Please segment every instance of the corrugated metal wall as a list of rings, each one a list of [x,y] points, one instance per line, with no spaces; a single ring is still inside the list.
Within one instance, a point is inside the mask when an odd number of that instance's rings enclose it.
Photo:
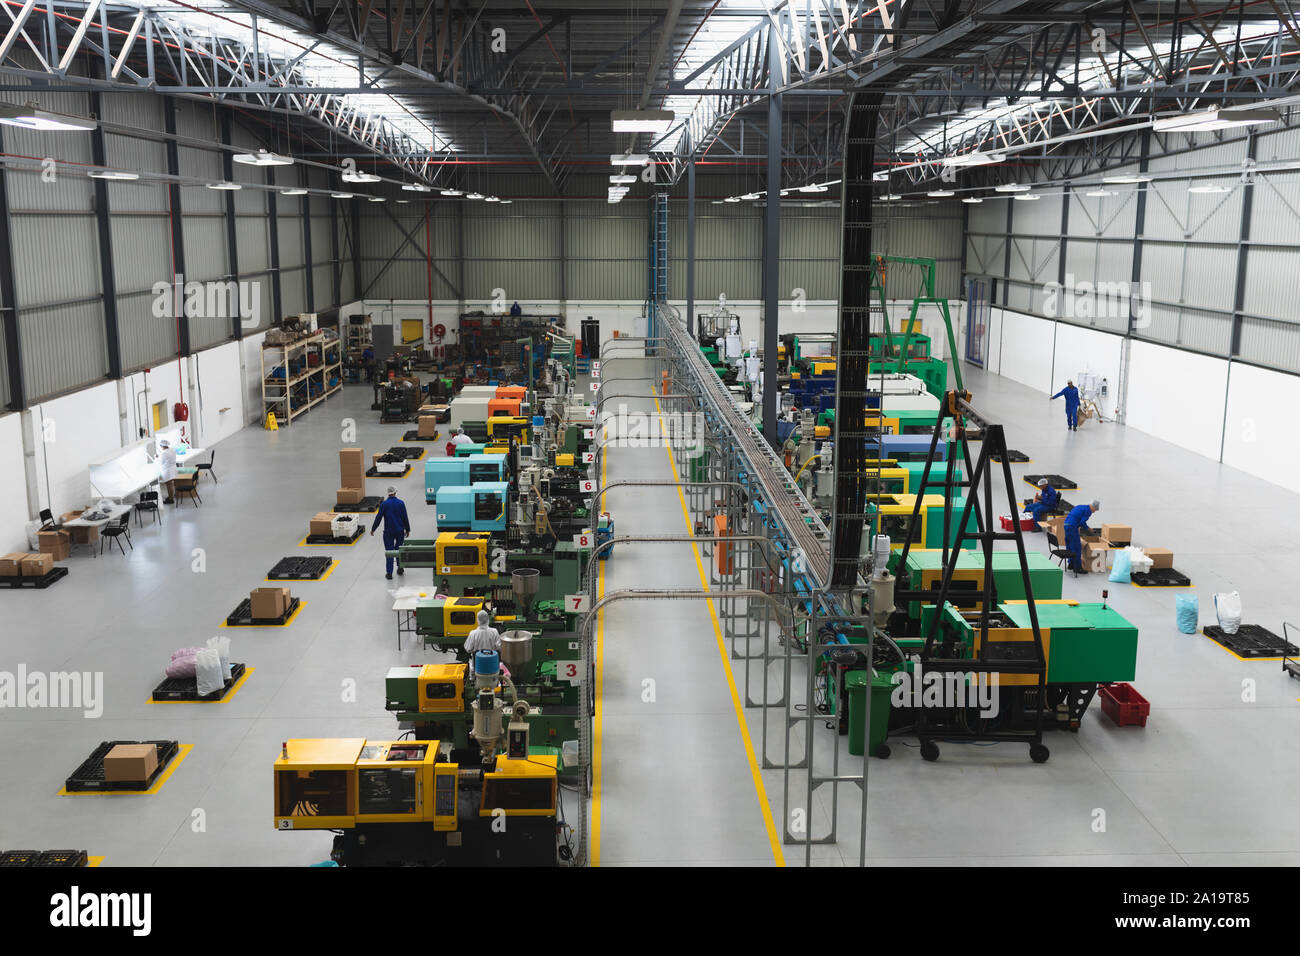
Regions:
[[[92,163],[91,134],[42,132],[5,127],[3,133],[10,220],[26,401],[30,402],[99,381],[110,372],[94,185],[81,171]],[[178,335],[169,301],[160,301],[154,286],[172,281],[173,263],[169,191],[165,186],[140,182],[107,182],[106,187],[121,362],[125,371],[157,363],[176,354]],[[334,244],[331,240],[330,199],[313,199],[312,265],[306,261],[301,199],[277,196],[283,307],[286,314],[307,310],[307,283],[313,279],[316,309],[338,306],[334,292]],[[106,165],[114,169],[153,173],[167,173],[165,98],[147,93],[104,93],[99,99]],[[188,183],[179,189],[186,280],[205,283],[230,278],[224,193]],[[262,328],[272,317],[271,263],[266,191],[245,190],[235,194],[238,279],[258,284]],[[206,183],[222,179],[221,151],[206,145],[220,142],[220,112],[213,105],[175,100],[179,175]],[[234,335],[230,309],[224,315],[192,314],[187,319],[191,350],[221,344]],[[83,93],[0,91],[0,102],[36,100],[49,109],[84,116],[91,114],[91,96]],[[330,185],[328,172],[300,168],[275,170],[284,184]],[[233,143],[250,150],[265,144],[236,117]],[[236,182],[264,183],[264,170],[235,165]],[[9,401],[5,362],[0,360],[0,394]],[[25,83],[11,76],[11,86]]]
[[[1223,357],[1232,354],[1237,267],[1245,198],[1251,195],[1252,213],[1245,248],[1245,281],[1236,358],[1300,373],[1300,319],[1293,304],[1300,299],[1300,273],[1295,256],[1300,242],[1300,171],[1256,172],[1252,186],[1237,172],[1182,178],[1157,178],[1147,184],[1138,286],[1132,286],[1139,187],[1119,184],[1104,187],[1115,196],[1086,197],[1084,187],[1066,191],[1062,184],[1041,184],[1044,198],[1034,203],[991,199],[970,208],[966,241],[967,273],[1000,279],[999,299],[1008,307],[1114,331],[1127,330],[1129,295],[1135,296],[1135,336]],[[1240,168],[1248,156],[1246,135],[1237,132],[1235,138],[1168,155],[1152,156],[1148,168],[1154,174]],[[1256,161],[1293,160],[1300,154],[1300,128],[1258,134],[1255,151]],[[1051,249],[1064,247],[1065,287],[1080,294],[1052,296],[1045,284],[1059,280],[1059,256]],[[1189,192],[1192,183],[1225,187],[1224,193]],[[1062,205],[1069,206],[1066,238],[1059,239]],[[1008,241],[1011,251],[1009,271],[1004,256]],[[1009,237],[1007,226],[1008,203],[1013,218]],[[1108,172],[1137,172],[1134,165]]]

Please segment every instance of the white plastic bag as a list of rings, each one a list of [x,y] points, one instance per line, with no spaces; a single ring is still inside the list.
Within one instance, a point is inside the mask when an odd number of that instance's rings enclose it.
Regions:
[[[1240,627],[1242,610],[1240,595],[1238,591],[1224,593],[1217,593],[1213,596],[1219,624],[1225,634],[1235,634]]]
[[[221,664],[220,653],[214,648],[206,647],[198,650],[195,656],[195,672],[198,696],[205,696],[219,692],[223,689],[225,684]]]
[[[226,636],[217,636],[211,638],[206,642],[206,646],[218,651],[222,668],[223,680],[230,680],[232,676],[230,657],[230,638]]]

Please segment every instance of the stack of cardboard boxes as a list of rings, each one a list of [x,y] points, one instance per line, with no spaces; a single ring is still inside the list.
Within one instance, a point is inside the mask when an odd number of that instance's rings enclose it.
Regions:
[[[310,519],[308,536],[319,536],[334,537],[333,527],[337,515],[333,512],[319,512]]]
[[[68,528],[71,533],[71,543],[84,544],[94,544],[99,538],[99,528],[94,526]],[[86,509],[78,509],[61,514],[58,519],[61,524],[79,517]]]
[[[251,615],[254,620],[278,620],[284,617],[293,601],[289,587],[260,587],[253,589],[250,593],[250,605]]]
[[[54,561],[67,560],[70,552],[71,530],[52,529],[39,531],[37,535],[40,553],[51,555]]]
[[[364,451],[360,448],[346,448],[339,451],[340,465],[340,487],[337,493],[336,504],[358,505],[365,498],[365,478]]]
[[[17,552],[7,554],[0,558],[0,577],[43,577],[54,569],[54,557],[49,553],[30,553]]]
[[[417,415],[417,437],[423,439],[436,439],[438,435],[437,426],[440,421],[446,421],[439,409],[445,409],[446,406],[423,405],[419,409]]]

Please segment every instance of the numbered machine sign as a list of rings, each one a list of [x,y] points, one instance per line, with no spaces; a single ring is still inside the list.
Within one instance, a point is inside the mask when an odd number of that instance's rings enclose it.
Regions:
[[[590,419],[594,419],[596,416],[596,407],[587,407],[587,417]]]
[[[589,533],[584,534],[577,534],[573,536],[574,547],[590,549],[593,545],[593,535]]]
[[[590,389],[592,393],[598,393],[600,386],[600,382],[590,382]]]
[[[577,661],[570,660],[566,661],[559,661],[556,665],[557,679],[573,684],[579,683],[581,679],[581,662]]]
[[[594,427],[589,429],[583,429],[583,438],[586,440],[594,440]]]
[[[580,492],[586,494],[594,493],[595,489],[595,480],[582,480],[579,482],[580,488]]]
[[[584,464],[590,464],[594,463],[594,452],[583,452],[581,462]]]
[[[565,604],[565,611],[569,613],[586,613],[589,609],[590,601],[588,593],[567,595],[564,600]]]
[[[590,364],[590,373],[593,378],[600,378],[600,368],[601,364],[600,361],[592,361]]]

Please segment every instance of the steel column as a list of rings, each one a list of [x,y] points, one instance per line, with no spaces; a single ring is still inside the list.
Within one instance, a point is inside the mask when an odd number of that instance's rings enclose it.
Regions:
[[[764,437],[773,448],[779,448],[776,420],[777,398],[776,376],[778,345],[780,297],[779,278],[780,256],[780,197],[782,170],[782,100],[777,91],[781,69],[782,48],[774,25],[768,36],[768,48],[771,91],[768,97],[765,216],[762,271],[762,292],[764,303],[763,365],[766,366],[762,394],[762,416]]]
[[[689,162],[687,172],[687,188],[688,200],[687,204],[686,297],[686,326],[688,335],[695,337],[694,315],[695,307],[695,249],[696,227],[696,165],[693,155]]]
[[[225,191],[224,196],[226,227],[226,238],[229,278],[239,288],[239,268],[235,202],[233,191]],[[232,139],[230,113],[222,110],[220,122],[220,136],[223,144],[229,146]],[[229,150],[222,150],[222,178],[228,182],[233,181],[233,153]],[[232,339],[239,340],[243,335],[242,323],[237,308],[232,318]],[[174,127],[174,116],[172,122]]]
[[[93,185],[100,263],[109,379],[121,378],[122,370],[116,288],[111,228],[109,219],[107,181],[95,178]],[[97,126],[91,132],[92,165],[102,168],[106,167],[104,135],[101,127]],[[91,93],[91,115],[102,116],[100,93]],[[185,327],[185,321],[178,321],[178,346],[181,340],[179,329]],[[183,270],[183,262],[176,262],[176,271]],[[174,303],[174,307],[181,308],[181,303]],[[177,220],[173,218],[174,229]]]
[[[273,189],[267,191],[267,213],[269,220],[269,237],[273,311],[273,320],[283,316],[281,279],[280,274],[280,261],[278,221],[277,192]],[[268,186],[275,186],[275,176],[274,167],[268,167],[265,171],[265,180]]]
[[[24,409],[26,402],[22,364],[16,284],[12,258],[11,220],[7,190],[7,172],[0,170],[0,318],[3,322],[3,331],[6,357],[8,393],[6,407],[15,411]],[[5,153],[4,132],[0,129],[0,153]]]

